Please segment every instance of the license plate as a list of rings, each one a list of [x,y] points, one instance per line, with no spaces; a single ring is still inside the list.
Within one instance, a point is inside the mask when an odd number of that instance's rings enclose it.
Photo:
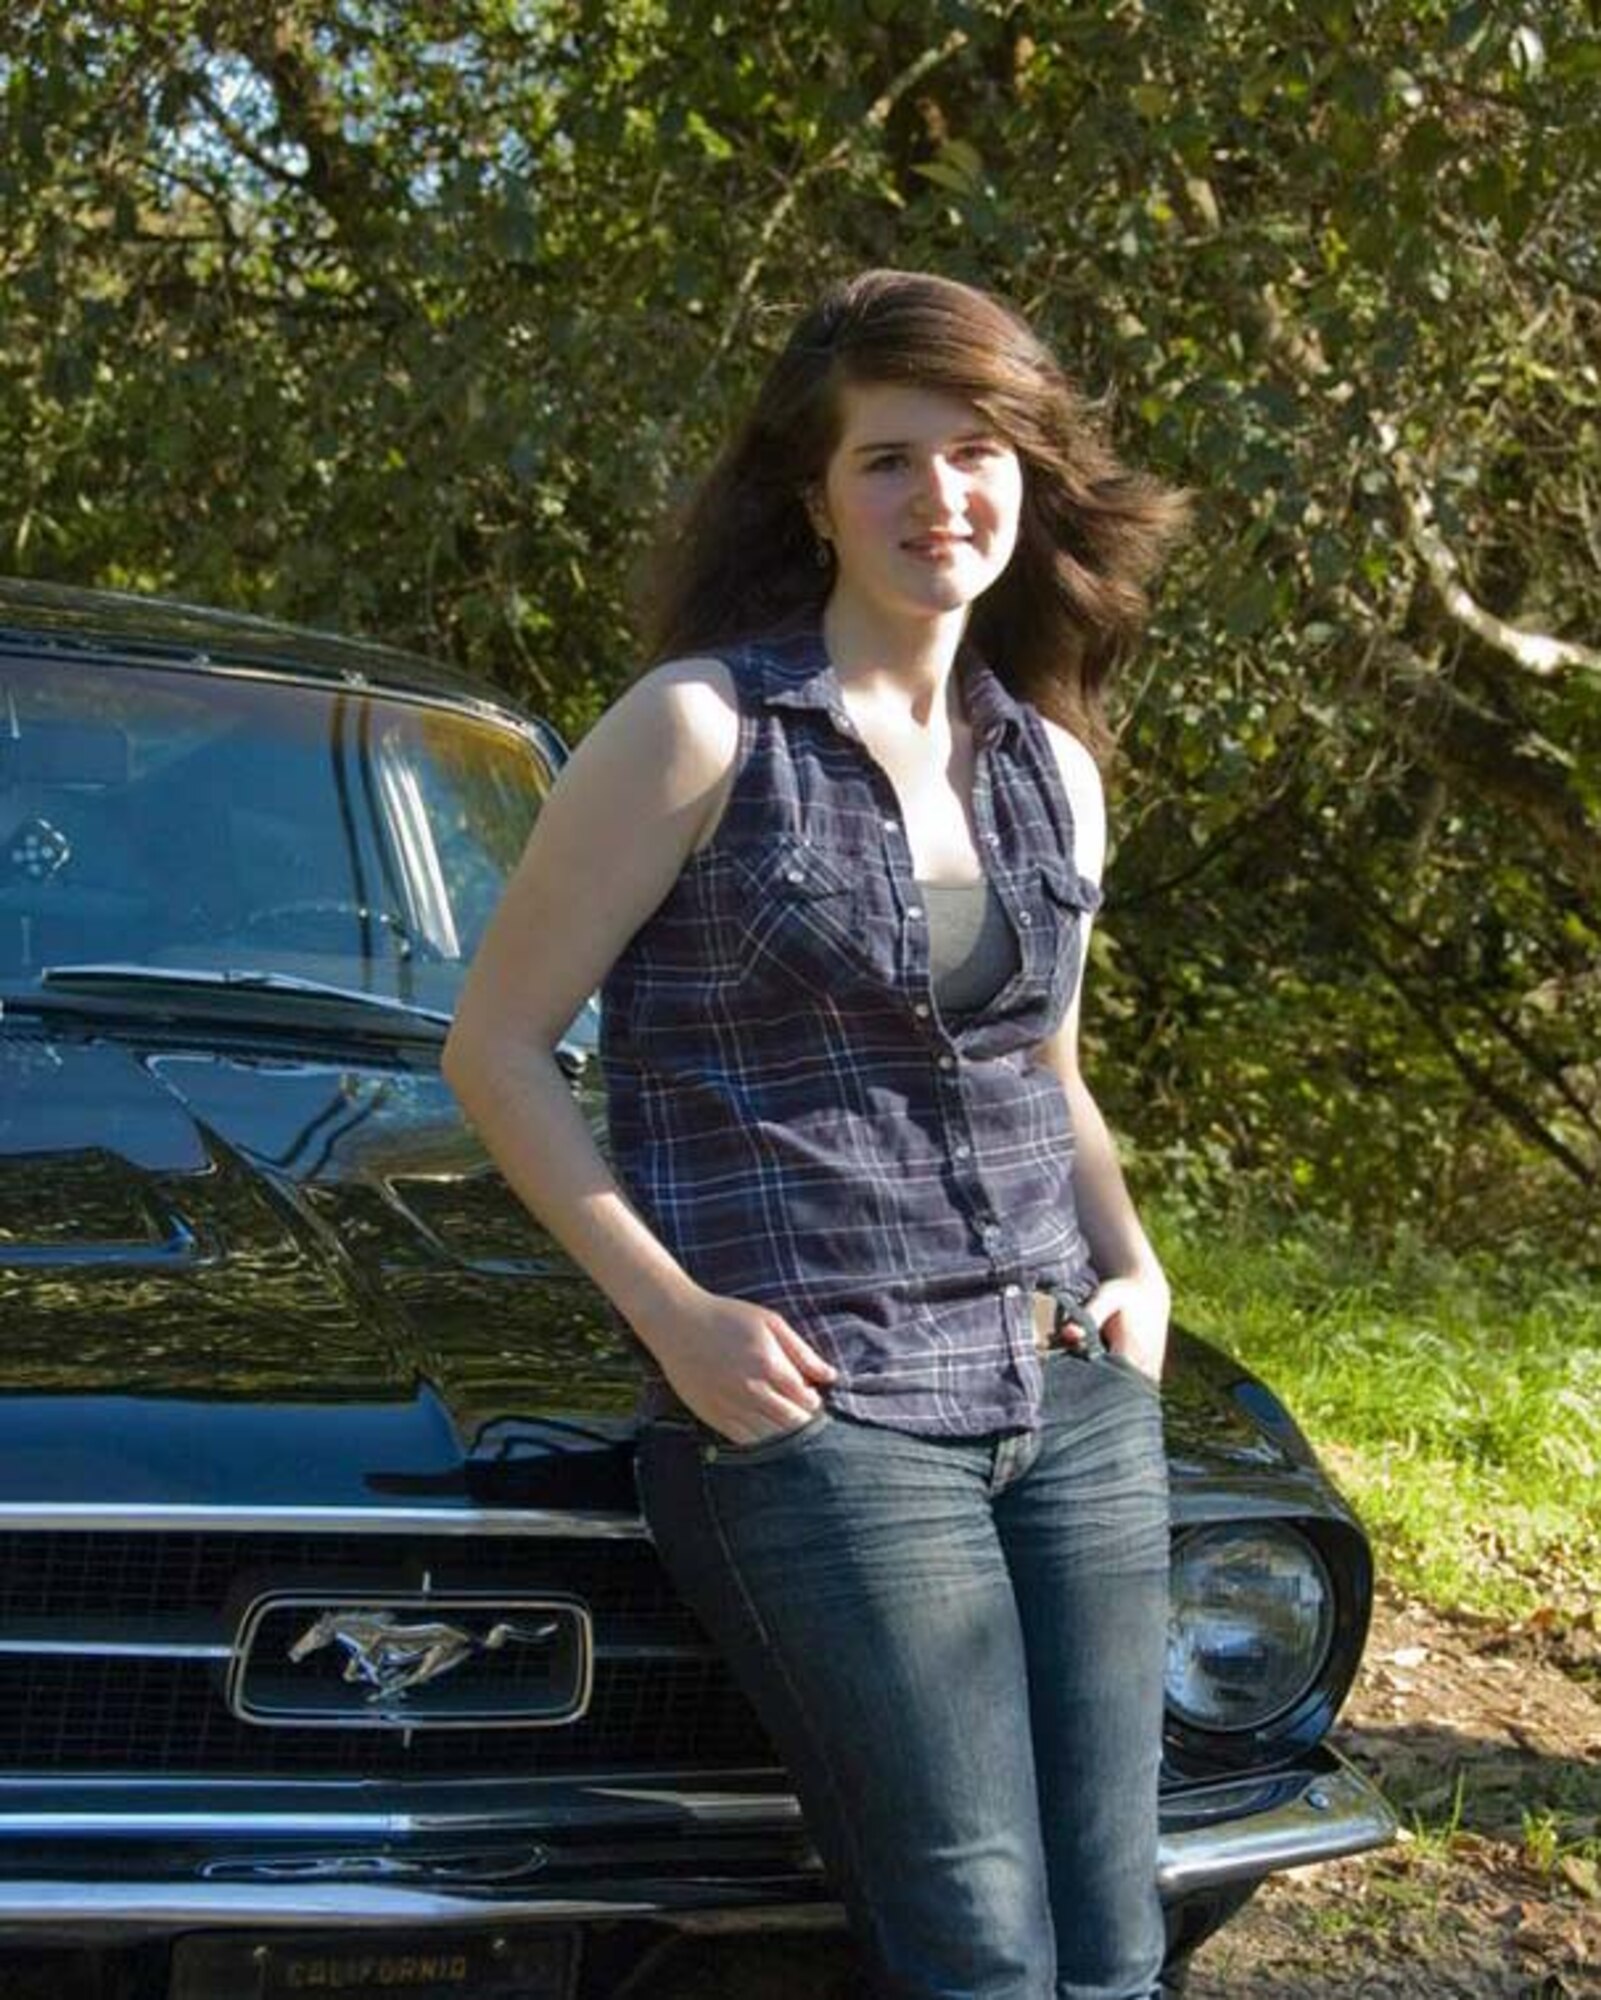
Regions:
[[[345,2000],[381,1994],[388,2000],[569,2000],[576,1965],[577,1936],[560,1928],[500,1934],[489,1928],[465,1932],[343,1931],[289,1935],[223,1935],[184,1938],[175,1945],[170,2000]]]

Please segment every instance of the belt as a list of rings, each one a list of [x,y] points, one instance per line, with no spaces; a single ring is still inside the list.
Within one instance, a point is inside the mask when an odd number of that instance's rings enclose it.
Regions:
[[[1050,1293],[1036,1290],[1032,1297],[1034,1336],[1036,1348],[1044,1354],[1060,1347],[1080,1353],[1098,1353],[1104,1345],[1098,1323],[1084,1304],[1071,1304]]]

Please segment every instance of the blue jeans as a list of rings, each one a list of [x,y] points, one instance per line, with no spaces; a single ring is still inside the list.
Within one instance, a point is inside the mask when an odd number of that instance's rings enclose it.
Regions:
[[[1039,1432],[968,1439],[924,1438],[825,1413],[769,1442],[733,1447],[682,1411],[648,1423],[638,1455],[642,1505],[667,1570],[730,1662],[788,1766],[816,1845],[842,1893],[883,1994],[902,2000],[1147,2000],[1157,1992],[1165,1937],[1155,1875],[1169,1523],[1159,1401],[1155,1389],[1114,1358],[1055,1351],[1045,1360],[1045,1417]]]

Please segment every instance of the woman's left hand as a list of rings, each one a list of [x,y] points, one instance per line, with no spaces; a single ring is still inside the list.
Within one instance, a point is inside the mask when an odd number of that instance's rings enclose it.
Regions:
[[[1087,1312],[1094,1317],[1109,1348],[1154,1381],[1160,1381],[1167,1341],[1170,1296],[1166,1281],[1158,1275],[1114,1278],[1103,1282],[1087,1302]]]

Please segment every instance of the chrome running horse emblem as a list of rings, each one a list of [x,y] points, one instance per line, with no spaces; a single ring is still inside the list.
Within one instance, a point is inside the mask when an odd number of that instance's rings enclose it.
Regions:
[[[468,1660],[511,1644],[548,1644],[560,1630],[560,1620],[551,1619],[534,1626],[522,1626],[502,1620],[481,1637],[439,1619],[406,1623],[387,1611],[337,1610],[322,1614],[288,1649],[288,1658],[297,1664],[329,1645],[337,1645],[346,1655],[342,1680],[369,1688],[368,1705],[384,1703],[456,1669]]]

